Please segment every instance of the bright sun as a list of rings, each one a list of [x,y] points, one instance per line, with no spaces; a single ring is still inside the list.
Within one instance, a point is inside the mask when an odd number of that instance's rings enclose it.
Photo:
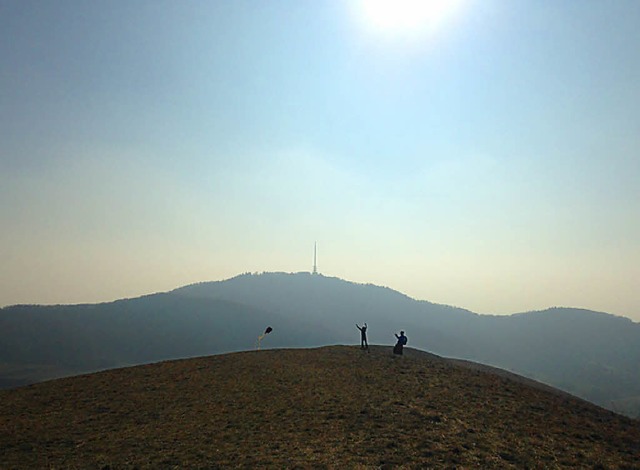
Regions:
[[[359,13],[366,28],[376,32],[392,35],[413,36],[432,32],[459,8],[463,0],[358,0],[358,7]]]

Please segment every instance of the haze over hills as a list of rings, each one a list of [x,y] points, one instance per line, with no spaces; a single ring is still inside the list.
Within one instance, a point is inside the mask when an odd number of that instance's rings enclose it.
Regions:
[[[393,341],[393,332],[405,328],[413,346],[446,356],[468,359],[505,368],[553,385],[606,407],[637,414],[640,410],[640,378],[637,373],[637,365],[640,361],[640,325],[626,318],[582,309],[556,308],[507,316],[479,315],[463,309],[416,300],[388,288],[351,283],[335,278],[298,274],[272,273],[264,275],[243,275],[227,281],[196,284],[173,291],[183,295],[240,301],[255,306],[259,305],[292,318],[321,318],[328,325],[335,325],[335,334],[339,342],[354,342],[351,324],[368,320],[371,341],[375,343],[389,343]]]
[[[395,468],[401,465],[415,468],[636,468],[640,457],[640,430],[636,422],[561,392],[499,370],[442,358],[407,347],[404,357],[393,356],[388,347],[373,346],[368,354],[354,346],[333,346],[324,348],[253,351],[158,363],[57,380],[15,390],[0,390],[0,466],[10,468]]]
[[[605,407],[634,416],[640,415],[640,378],[636,372],[640,359],[640,325],[625,318],[586,310],[559,308],[507,316],[479,315],[463,309],[416,300],[386,287],[358,284],[335,278],[305,273],[267,273],[258,275],[246,274],[224,281],[198,283],[166,293],[94,305],[50,306],[17,306],[0,309],[0,343],[1,385],[9,387],[53,377],[100,369],[176,358],[252,349],[257,336],[269,325],[275,329],[263,342],[263,347],[302,347],[355,343],[360,340],[354,323],[368,322],[370,343],[393,344],[395,331],[406,330],[411,346],[445,356],[466,359],[504,368],[549,384]]]

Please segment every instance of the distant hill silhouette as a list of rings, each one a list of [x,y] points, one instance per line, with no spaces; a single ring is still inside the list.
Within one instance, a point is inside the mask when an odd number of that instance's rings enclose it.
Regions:
[[[368,354],[355,346],[338,346],[309,349],[253,351],[153,364],[52,381],[0,393],[0,468],[393,468],[401,465],[414,468],[636,468],[640,459],[640,429],[637,422],[538,383],[480,365],[447,359],[408,348],[403,357],[393,356],[390,347],[373,346]]]
[[[584,310],[557,308],[508,316],[479,315],[466,310],[413,299],[389,288],[353,283],[336,278],[304,273],[269,273],[257,275],[247,274],[223,281],[194,284],[166,293],[94,305],[52,306],[19,306],[0,309],[0,386],[9,387],[82,372],[169,359],[251,349],[267,325],[275,329],[262,343],[263,347],[311,347],[323,345],[357,343],[360,337],[354,323],[369,322],[369,343],[393,344],[393,333],[404,328],[409,338],[409,345],[445,356],[471,360],[510,370],[552,385],[605,407],[633,416],[640,416],[640,375],[636,372],[640,359],[640,325],[622,317]]]

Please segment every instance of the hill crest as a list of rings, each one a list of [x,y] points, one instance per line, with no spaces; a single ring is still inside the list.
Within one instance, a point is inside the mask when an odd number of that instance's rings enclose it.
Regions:
[[[46,379],[107,368],[171,359],[250,349],[266,326],[271,325],[275,332],[262,344],[266,347],[312,347],[338,343],[349,344],[359,339],[354,323],[368,322],[370,343],[394,344],[394,333],[404,328],[412,346],[444,356],[474,361],[517,372],[630,416],[640,416],[640,377],[636,372],[640,358],[640,325],[622,317],[576,309],[558,309],[507,316],[480,315],[458,308],[414,300],[389,288],[349,282],[336,278],[306,273],[267,273],[258,275],[245,274],[228,280],[195,284],[164,293],[101,304],[66,306],[25,306],[0,309],[0,387],[13,387]]]
[[[6,450],[0,459],[5,467],[151,467],[155,468],[228,466],[237,467],[389,467],[401,465],[437,468],[468,466],[487,468],[632,467],[640,460],[640,432],[637,421],[625,418],[563,393],[548,390],[490,371],[467,366],[410,348],[402,358],[392,355],[389,347],[372,347],[371,354],[346,345],[311,349],[264,350],[157,363],[48,382],[0,393],[0,446]]]

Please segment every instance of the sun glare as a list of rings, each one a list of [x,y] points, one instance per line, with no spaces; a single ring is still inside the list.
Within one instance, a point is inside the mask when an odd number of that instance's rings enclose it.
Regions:
[[[375,32],[391,35],[406,36],[413,36],[433,32],[462,5],[463,0],[359,0],[358,5],[359,14],[366,28]]]

